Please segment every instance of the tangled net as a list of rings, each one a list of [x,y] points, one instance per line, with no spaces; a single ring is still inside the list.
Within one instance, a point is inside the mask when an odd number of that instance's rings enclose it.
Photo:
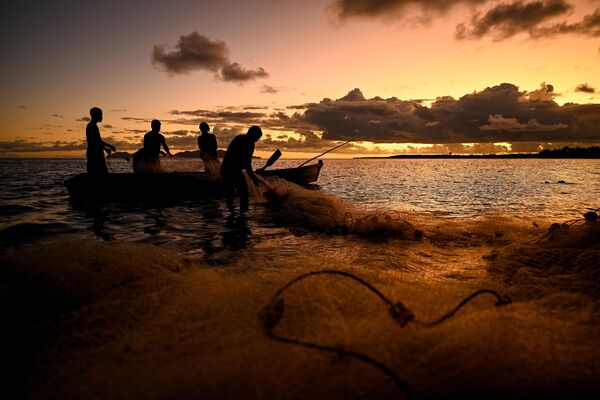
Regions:
[[[553,292],[564,291],[581,293],[595,297],[600,297],[600,221],[598,214],[599,208],[585,213],[583,217],[562,223],[553,223],[543,235],[531,241],[521,244],[515,244],[493,252],[488,258],[492,261],[490,271],[501,276],[507,283],[520,290],[522,296],[526,298],[540,297]]]

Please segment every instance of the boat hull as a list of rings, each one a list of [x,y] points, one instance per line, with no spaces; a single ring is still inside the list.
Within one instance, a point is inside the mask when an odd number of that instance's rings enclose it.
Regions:
[[[221,180],[203,172],[171,173],[113,173],[106,175],[90,175],[85,173],[77,175],[66,180],[65,184],[71,199],[74,203],[104,202],[108,201],[127,202],[133,201],[166,203],[192,199],[207,198],[218,198],[224,196],[225,188]],[[296,168],[256,171],[263,176],[276,176],[301,185],[305,185],[315,182],[318,178],[322,163]]]
[[[277,169],[261,171],[263,170],[255,171],[260,175],[268,177],[275,176],[300,185],[308,185],[317,181],[323,164],[321,160],[317,164],[313,164],[295,168]]]

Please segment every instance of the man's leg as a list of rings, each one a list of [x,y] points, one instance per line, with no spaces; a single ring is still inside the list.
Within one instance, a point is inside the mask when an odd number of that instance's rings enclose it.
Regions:
[[[235,185],[235,180],[230,177],[226,176],[223,176],[222,178],[224,186],[225,193],[226,199],[226,203],[229,210],[232,211],[234,207]]]
[[[237,182],[237,186],[240,199],[240,211],[243,212],[248,211],[249,207],[249,194],[244,174],[241,172],[238,177]]]

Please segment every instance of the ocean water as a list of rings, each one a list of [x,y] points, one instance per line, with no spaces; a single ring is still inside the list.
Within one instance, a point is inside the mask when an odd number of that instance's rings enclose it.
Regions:
[[[578,217],[587,209],[597,208],[600,195],[600,160],[386,160],[327,160],[314,191],[339,198],[361,212],[378,213],[389,210],[421,215],[442,216],[454,218],[494,215],[540,218],[557,221]],[[85,159],[16,159],[0,161],[0,237],[8,241],[17,241],[28,236],[45,236],[62,233],[96,234],[107,239],[152,243],[179,247],[183,251],[209,251],[215,237],[239,234],[237,226],[221,200],[192,201],[169,207],[148,204],[108,205],[100,209],[76,209],[71,206],[63,182],[69,177],[85,170]],[[278,233],[278,227],[251,217],[243,219],[249,230],[247,240]],[[202,169],[198,160],[164,160],[163,167],[168,171],[191,171]],[[110,160],[109,165],[113,172],[131,171],[131,164],[124,160]],[[299,165],[298,160],[280,160],[276,166],[289,167]],[[257,204],[254,211],[261,214],[262,205]],[[256,160],[257,167],[262,160]]]
[[[326,160],[318,183],[307,190],[274,178],[258,190],[249,213],[230,212],[221,199],[190,201],[174,205],[122,204],[77,208],[70,204],[63,180],[85,169],[85,160],[0,160],[0,302],[10,326],[0,341],[7,365],[20,365],[3,378],[17,396],[28,398],[375,398],[573,398],[600,395],[600,222],[581,216],[600,207],[600,162],[596,160],[483,160]],[[281,286],[304,273],[325,270],[341,271],[363,279],[394,302],[401,301],[421,323],[397,324],[376,295],[353,280],[336,275],[311,276],[283,292],[275,333],[281,337],[336,348],[334,353],[277,340],[265,333],[264,309]],[[428,326],[472,293],[485,288],[511,298],[511,304],[498,306],[489,294],[478,297],[440,325]],[[198,160],[164,160],[166,171],[200,169]],[[396,381],[383,369],[340,350],[363,354],[394,373]],[[111,160],[109,168],[116,172],[131,169],[126,160]],[[279,160],[277,166],[295,166],[298,160]]]

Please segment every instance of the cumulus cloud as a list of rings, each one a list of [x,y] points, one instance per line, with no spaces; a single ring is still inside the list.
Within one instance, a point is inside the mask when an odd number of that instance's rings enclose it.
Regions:
[[[226,43],[220,40],[211,40],[207,37],[196,32],[186,35],[181,35],[176,45],[176,50],[169,52],[165,51],[164,47],[159,45],[154,45],[152,55],[152,61],[163,68],[170,73],[177,74],[188,73],[200,69],[216,72],[225,65],[229,63],[228,50]]]
[[[162,45],[154,45],[152,55],[152,63],[170,74],[186,74],[198,70],[203,70],[215,73],[216,78],[224,81],[241,83],[259,78],[264,78],[269,75],[262,67],[257,69],[246,69],[236,62],[231,62],[229,58],[229,50],[225,42],[220,40],[213,40],[197,32],[193,32],[188,35],[181,35],[173,51],[167,51]]]
[[[77,122],[88,122],[92,119],[90,117],[86,116],[76,119]]]
[[[433,15],[438,15],[442,14],[458,4],[466,4],[470,5],[483,3],[488,0],[358,0],[335,0],[330,7],[340,20],[360,17],[367,18],[382,18],[384,19],[405,17],[410,14],[414,14],[415,9],[419,11],[421,18],[429,19]]]
[[[326,98],[318,103],[308,104],[303,114],[296,114],[293,118],[324,132],[322,138],[328,140],[346,140],[353,139],[377,142],[402,143],[480,143],[533,141],[574,141],[587,142],[600,140],[600,104],[571,104],[559,105],[551,99],[555,95],[552,85],[542,84],[540,89],[532,91],[523,91],[508,82],[454,99],[448,96],[439,97],[428,107],[413,101],[394,98],[384,99],[377,97],[366,100],[357,88],[338,100]]]
[[[531,101],[547,101],[551,100],[560,95],[554,91],[553,85],[542,82],[539,89],[533,91],[525,92],[527,99]]]
[[[253,70],[243,68],[239,63],[235,62],[223,66],[218,79],[229,82],[236,82],[240,83],[261,78],[265,78],[270,75],[261,67],[257,69]]]
[[[575,89],[576,92],[589,93],[595,93],[595,88],[591,86],[586,83],[582,83],[582,84],[577,85]]]

